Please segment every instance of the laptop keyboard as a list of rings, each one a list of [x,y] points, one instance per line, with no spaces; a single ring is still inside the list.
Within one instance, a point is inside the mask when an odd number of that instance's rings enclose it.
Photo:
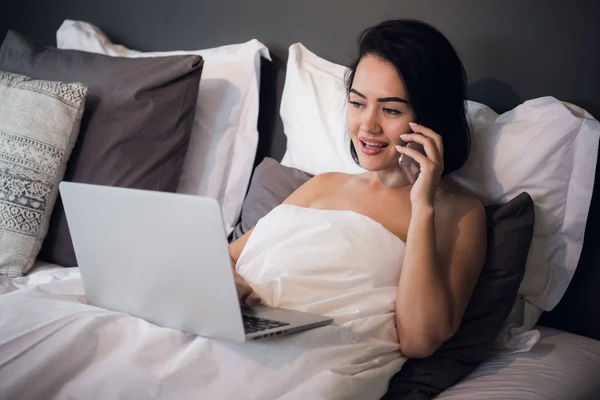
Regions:
[[[257,317],[249,315],[242,314],[243,321],[244,325],[244,329],[246,334],[253,333],[263,331],[269,329],[285,326],[289,325],[289,323]]]

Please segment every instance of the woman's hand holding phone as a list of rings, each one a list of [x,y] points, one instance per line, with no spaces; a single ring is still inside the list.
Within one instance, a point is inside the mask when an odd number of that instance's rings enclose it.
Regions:
[[[403,166],[409,180],[414,180],[410,196],[413,205],[424,205],[433,206],[435,195],[440,182],[444,164],[443,159],[443,145],[441,136],[432,130],[424,126],[414,123],[409,123],[413,133],[401,135],[401,139],[405,142],[407,142],[407,146],[396,146],[396,150],[401,154],[401,166]],[[419,168],[418,176],[414,179],[414,170],[406,160],[407,155],[418,164]],[[415,148],[418,145],[422,146],[422,152]]]

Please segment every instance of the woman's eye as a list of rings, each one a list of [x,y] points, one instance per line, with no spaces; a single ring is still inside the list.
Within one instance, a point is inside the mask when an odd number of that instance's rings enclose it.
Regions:
[[[384,108],[384,112],[385,112],[390,115],[397,115],[401,114],[401,112],[397,110],[388,108]]]
[[[353,107],[358,108],[362,107],[362,104],[360,102],[354,101],[350,101],[350,103]]]

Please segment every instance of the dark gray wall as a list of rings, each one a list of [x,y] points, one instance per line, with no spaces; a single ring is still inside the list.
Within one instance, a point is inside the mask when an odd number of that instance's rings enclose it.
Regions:
[[[600,104],[600,61],[598,49],[600,34],[600,2],[593,0],[576,1],[552,0],[487,1],[475,0],[450,1],[440,0],[380,0],[376,1],[354,0],[313,0],[293,1],[271,0],[204,0],[114,0],[92,1],[70,0],[54,1],[32,0],[9,0],[15,8],[12,13],[2,13],[11,18],[7,25],[43,39],[52,38],[56,29],[64,18],[81,19],[96,23],[116,39],[130,46],[148,50],[164,50],[176,47],[190,49],[242,41],[255,36],[273,50],[279,57],[284,58],[287,45],[300,40],[311,49],[336,62],[346,63],[354,56],[355,37],[362,28],[391,16],[414,17],[430,22],[443,31],[456,46],[463,59],[472,81],[491,77],[509,83],[520,97],[527,98],[549,94],[554,94],[568,100]]]

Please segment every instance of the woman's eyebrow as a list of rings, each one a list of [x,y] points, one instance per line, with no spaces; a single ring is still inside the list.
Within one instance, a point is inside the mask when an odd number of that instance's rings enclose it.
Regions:
[[[402,98],[398,97],[383,97],[385,98],[380,98],[376,100],[379,102],[396,102],[407,103],[408,105],[408,101]],[[355,89],[353,87],[350,91],[350,92],[355,94],[365,99],[366,99],[366,96]]]

